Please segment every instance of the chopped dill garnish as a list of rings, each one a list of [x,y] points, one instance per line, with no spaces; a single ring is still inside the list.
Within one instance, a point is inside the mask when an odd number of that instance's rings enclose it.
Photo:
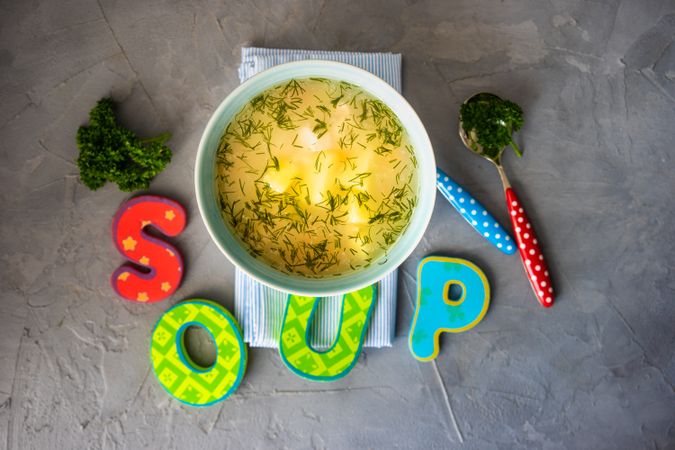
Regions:
[[[314,165],[315,172],[318,173],[321,171],[321,158],[323,157],[324,161],[325,159],[325,153],[324,151],[320,151],[317,155]]]
[[[337,108],[339,101],[345,96],[343,95],[339,95],[339,96],[331,100],[330,103],[332,104],[333,108]]]
[[[417,204],[416,155],[399,120],[389,107],[351,83],[315,77],[288,80],[253,97],[225,128],[215,155],[217,199],[224,220],[246,244],[249,253],[283,271],[307,277],[332,276],[386,262],[387,253],[406,229]]]
[[[318,139],[322,137],[328,130],[326,122],[322,121],[318,119],[314,119],[316,123],[312,131],[316,134],[317,138]]]

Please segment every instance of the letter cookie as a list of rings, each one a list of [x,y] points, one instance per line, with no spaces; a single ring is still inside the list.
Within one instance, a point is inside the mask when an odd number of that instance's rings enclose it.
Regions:
[[[114,271],[111,277],[111,283],[117,294],[128,300],[142,302],[155,302],[163,300],[173,294],[180,284],[183,276],[183,264],[181,256],[176,248],[160,239],[146,233],[145,227],[151,226],[168,236],[176,236],[184,230],[186,222],[186,215],[182,206],[171,199],[149,195],[136,197],[122,204],[114,217],[112,228],[113,239],[119,252],[134,263],[127,262]],[[146,270],[138,270],[139,265]]]
[[[417,280],[418,286],[416,309],[409,338],[409,345],[411,352],[416,359],[423,361],[433,360],[439,353],[439,337],[442,332],[458,333],[471,329],[482,320],[489,306],[490,288],[486,277],[482,270],[472,263],[463,259],[433,256],[424,258],[418,266]],[[452,300],[449,296],[452,284],[462,290],[459,298]]]
[[[357,362],[377,296],[377,284],[347,294],[343,297],[341,315],[337,338],[332,347],[325,351],[316,351],[309,344],[308,332],[320,298],[289,295],[286,305],[280,339],[279,349],[282,360],[289,369],[301,377],[315,381],[333,381],[346,375]]]
[[[193,406],[208,406],[225,399],[238,388],[246,369],[247,361],[247,350],[242,338],[242,334],[236,319],[222,306],[207,300],[187,300],[172,307],[161,317],[154,329],[151,342],[151,359],[153,368],[159,382],[168,393],[181,402]],[[201,367],[192,361],[185,349],[184,336],[186,329],[192,325],[201,326],[210,333],[217,349],[216,359],[212,367]]]

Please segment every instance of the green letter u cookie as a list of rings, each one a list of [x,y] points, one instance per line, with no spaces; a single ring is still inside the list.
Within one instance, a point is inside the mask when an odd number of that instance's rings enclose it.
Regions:
[[[332,381],[343,377],[353,368],[360,354],[365,335],[377,296],[377,289],[375,284],[347,294],[342,299],[342,311],[336,341],[330,349],[320,352],[313,349],[308,342],[309,329],[320,298],[289,295],[286,305],[280,339],[279,349],[282,360],[291,371],[304,378],[315,381]]]
[[[237,321],[224,307],[207,300],[187,300],[167,310],[158,322],[152,334],[151,347],[151,356],[153,368],[159,382],[168,393],[183,403],[193,406],[207,406],[226,399],[239,385],[246,369],[247,353]],[[192,325],[204,327],[210,334],[217,348],[216,360],[211,367],[201,367],[191,360],[185,349],[184,342],[184,335],[187,328]]]

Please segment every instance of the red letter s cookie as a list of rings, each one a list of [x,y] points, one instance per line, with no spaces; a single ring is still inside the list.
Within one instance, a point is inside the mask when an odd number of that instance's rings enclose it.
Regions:
[[[179,287],[183,274],[183,262],[181,256],[175,247],[147,233],[144,228],[150,225],[167,236],[176,236],[184,230],[186,223],[186,215],[182,206],[173,200],[164,197],[148,195],[136,197],[122,204],[115,215],[112,226],[113,240],[119,252],[135,264],[127,262],[114,271],[111,277],[111,283],[115,291],[122,297],[128,300],[140,302],[158,302],[168,297]],[[143,271],[135,266],[141,266],[147,270]]]

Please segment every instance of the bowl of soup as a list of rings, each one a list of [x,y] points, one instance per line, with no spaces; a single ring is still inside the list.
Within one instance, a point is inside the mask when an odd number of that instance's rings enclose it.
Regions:
[[[431,217],[435,198],[435,162],[430,141],[423,125],[413,109],[402,96],[383,80],[364,70],[337,62],[310,60],[278,65],[254,76],[235,89],[215,110],[202,136],[195,165],[195,185],[200,214],[214,242],[231,262],[257,280],[276,289],[300,295],[325,296],[354,291],[377,281],[402,263],[419,243]]]

